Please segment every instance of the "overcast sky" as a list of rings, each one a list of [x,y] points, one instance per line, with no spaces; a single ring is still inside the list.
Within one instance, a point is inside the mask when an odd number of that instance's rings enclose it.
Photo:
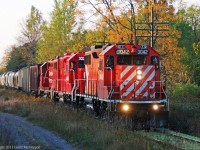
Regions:
[[[21,28],[20,23],[22,23],[26,18],[31,9],[32,4],[34,6],[42,12],[43,16],[45,19],[49,19],[49,15],[53,8],[53,6],[54,0],[1,0],[0,11],[0,18],[1,22],[0,23],[0,60],[1,60],[6,49],[8,49],[8,47],[15,44],[17,36],[19,36]],[[191,4],[196,4],[200,6],[200,0],[183,0]]]

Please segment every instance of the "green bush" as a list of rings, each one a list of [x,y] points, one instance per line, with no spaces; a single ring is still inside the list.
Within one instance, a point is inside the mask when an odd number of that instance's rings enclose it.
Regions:
[[[199,98],[200,96],[200,87],[195,84],[181,84],[177,86],[175,90],[174,89],[172,96],[174,97],[172,98],[182,99],[186,99],[190,98],[188,99],[195,98]]]
[[[200,87],[194,84],[183,84],[178,86],[177,86],[173,92],[172,93],[170,100],[170,108],[169,123],[170,129],[171,129],[188,134],[191,134],[200,137],[200,115],[199,117],[200,111]]]

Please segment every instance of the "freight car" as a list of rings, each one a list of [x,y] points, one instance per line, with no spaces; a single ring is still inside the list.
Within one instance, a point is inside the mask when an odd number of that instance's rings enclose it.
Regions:
[[[165,83],[161,79],[161,61],[159,53],[151,47],[147,46],[128,44],[107,44],[105,45],[100,45],[92,46],[88,52],[67,53],[60,57],[59,56],[40,65],[26,67],[19,70],[13,79],[13,81],[17,81],[14,85],[18,82],[18,87],[28,93],[34,93],[43,96],[45,95],[56,101],[71,102],[80,107],[85,107],[92,110],[99,116],[112,118],[115,116],[127,116],[133,122],[136,120],[145,119],[146,124],[152,127],[167,127],[169,107],[169,100],[165,91]],[[8,75],[7,74],[1,76],[1,83],[7,82],[4,78]]]
[[[40,66],[41,66],[39,63],[38,65],[30,66],[25,67],[19,70],[15,76],[16,85],[17,83],[18,85],[18,89],[22,90],[27,93],[30,94],[38,95],[39,91],[39,84],[40,70]]]

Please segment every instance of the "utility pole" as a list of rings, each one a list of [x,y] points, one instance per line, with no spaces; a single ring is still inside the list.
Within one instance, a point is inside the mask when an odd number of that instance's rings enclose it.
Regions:
[[[169,36],[167,34],[169,30],[168,28],[169,23],[167,22],[157,22],[157,18],[156,19],[155,21],[155,17],[157,17],[157,13],[156,15],[154,12],[154,10],[152,6],[151,13],[151,17],[150,22],[136,22],[135,25],[135,34],[136,44],[138,44],[139,40],[143,38],[144,40],[144,38],[148,38],[149,42],[149,45],[152,47],[154,47],[156,42],[156,39],[159,38],[165,38]],[[136,31],[142,31],[142,35],[138,35],[138,32]],[[142,25],[147,27],[142,28],[137,26]],[[167,28],[162,28],[164,25],[168,27]],[[159,24],[159,28],[158,26]],[[164,36],[163,34],[164,32]]]

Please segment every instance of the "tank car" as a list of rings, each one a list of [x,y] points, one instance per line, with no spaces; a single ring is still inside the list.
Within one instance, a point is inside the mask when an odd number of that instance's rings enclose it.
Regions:
[[[14,76],[15,72],[10,71],[8,75],[8,87],[10,88],[14,88]]]
[[[18,89],[19,82],[18,81],[18,72],[16,72],[14,73],[13,84],[15,89]]]

